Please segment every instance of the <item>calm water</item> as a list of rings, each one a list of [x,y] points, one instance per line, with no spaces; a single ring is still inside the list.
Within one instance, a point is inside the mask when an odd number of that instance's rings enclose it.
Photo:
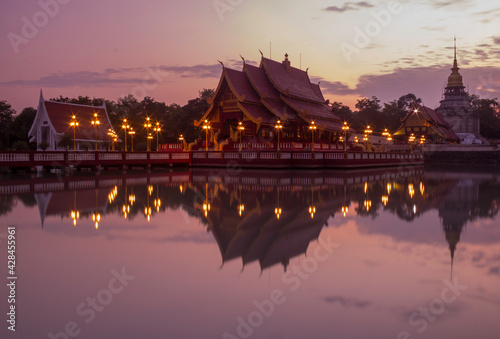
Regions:
[[[419,168],[349,172],[200,170],[144,173],[107,172],[95,174],[3,177],[0,181],[0,260],[2,320],[2,338],[300,338],[498,338],[500,309],[500,179],[493,174],[484,172],[449,172]],[[8,331],[7,240],[7,226],[16,226],[16,333]]]

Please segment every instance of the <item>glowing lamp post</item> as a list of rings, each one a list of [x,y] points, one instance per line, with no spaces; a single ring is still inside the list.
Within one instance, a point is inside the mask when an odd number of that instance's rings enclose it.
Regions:
[[[148,133],[147,140],[148,145],[149,143],[148,151],[152,150],[151,149],[151,142],[153,138],[152,133]]]
[[[147,136],[147,151],[150,151],[150,134],[149,129],[152,127],[151,122],[149,117],[147,117],[144,126],[146,128]]]
[[[76,115],[72,115],[72,120],[71,118],[70,126],[73,128],[74,132],[74,136],[73,140],[74,146],[74,151],[76,151],[76,127],[80,125],[76,119]]]
[[[410,150],[411,154],[413,152],[412,145],[413,147],[413,143],[415,140],[415,135],[412,133],[409,138]]]
[[[98,151],[98,143],[97,132],[97,128],[100,124],[100,122],[98,118],[98,113],[94,113],[94,115],[91,121],[91,124],[94,126],[95,130],[95,151]]]
[[[125,140],[124,145],[125,153],[127,150],[127,129],[130,129],[130,125],[128,123],[126,117],[123,121],[122,127],[124,130],[124,136]]]
[[[209,121],[205,119],[203,127],[204,131],[205,129],[206,135],[206,152],[208,152],[208,135],[209,131],[211,128],[211,127],[208,122]]]
[[[344,132],[344,158],[346,158],[347,152],[347,132],[349,129],[349,127],[346,121],[344,121],[342,128],[342,129]]]
[[[135,135],[136,132],[134,131],[132,127],[131,127],[129,132],[128,132],[131,138],[131,149],[132,153],[134,151],[133,146],[133,139]]]
[[[155,129],[153,129],[156,134],[157,147],[156,150],[159,151],[159,138],[158,136],[161,131],[161,127],[159,122],[156,122],[156,126],[153,128]]]
[[[280,158],[280,131],[282,130],[283,126],[280,120],[277,120],[276,123],[275,128],[277,131],[278,139],[277,148],[278,158]]]
[[[368,135],[369,137],[369,134],[373,133],[372,129],[371,129],[370,125],[368,125],[364,132],[365,135],[363,140],[365,141],[365,145],[367,146],[369,140]]]
[[[420,143],[422,146],[422,152],[424,151],[424,147],[425,139],[426,139],[424,135],[422,135],[420,139]]]
[[[242,136],[243,132],[245,129],[245,128],[242,123],[243,122],[239,122],[238,124],[239,136],[240,141],[239,144],[239,150],[240,154],[242,150]]]
[[[314,155],[314,133],[317,128],[317,127],[314,121],[312,121],[310,126],[309,127],[310,131],[311,129],[312,135],[312,143],[311,150]]]

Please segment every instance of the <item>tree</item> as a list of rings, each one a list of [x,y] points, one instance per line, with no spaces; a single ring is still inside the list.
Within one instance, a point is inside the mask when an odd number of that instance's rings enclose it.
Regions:
[[[331,105],[331,111],[338,117],[344,121],[351,121],[353,113],[349,107],[340,102],[334,101]]]
[[[407,94],[402,96],[398,99],[397,104],[398,108],[405,111],[409,111],[415,102],[416,103],[420,105],[422,102],[421,98],[417,98],[413,93],[409,93]]]
[[[30,130],[35,118],[37,110],[32,107],[25,107],[21,113],[15,116],[12,129],[14,134],[17,141],[23,141],[27,143],[29,142],[28,136],[29,130]]]
[[[492,99],[481,99],[475,95],[470,96],[475,112],[479,114],[480,122],[480,134],[484,137],[491,139],[500,139],[500,118],[499,114],[500,110],[500,105],[496,98]]]
[[[372,130],[378,130],[382,129],[383,125],[382,117],[380,113],[380,101],[377,97],[373,96],[370,99],[366,98],[357,101],[355,106],[358,110],[353,117],[354,123],[353,121],[352,127],[356,129],[363,130],[367,125],[371,126]]]
[[[398,101],[394,100],[388,103],[384,103],[384,107],[382,110],[382,114],[384,122],[384,128],[387,128],[391,132],[395,132],[397,128],[401,125],[402,120],[407,113],[404,109],[399,108]]]
[[[38,144],[38,148],[42,150],[43,151],[45,151],[50,145],[49,143],[45,142],[41,142]]]
[[[14,120],[15,110],[10,107],[12,106],[6,102],[8,101],[2,100],[0,103],[0,146],[4,149],[9,149],[12,141],[13,133],[12,125]]]
[[[75,146],[74,145],[73,137],[69,134],[65,133],[61,138],[58,143],[58,147],[65,148],[65,150],[67,150],[71,147]]]

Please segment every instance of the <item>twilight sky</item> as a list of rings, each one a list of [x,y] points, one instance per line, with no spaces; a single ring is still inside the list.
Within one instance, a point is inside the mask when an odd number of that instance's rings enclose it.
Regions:
[[[216,88],[221,72],[220,59],[227,67],[241,69],[240,53],[248,62],[260,60],[259,48],[268,58],[272,41],[272,59],[280,61],[287,52],[293,67],[308,68],[312,82],[321,81],[321,87],[326,98],[354,106],[356,99],[375,95],[385,103],[411,91],[423,99],[425,106],[437,107],[453,62],[453,36],[457,36],[459,66],[469,92],[485,97],[500,97],[500,22],[497,18],[500,13],[500,4],[485,0],[413,0],[387,1],[379,0],[355,1],[319,0],[313,1],[291,0],[187,0],[183,1],[157,0],[134,1],[130,0],[2,0],[0,4],[0,100],[7,100],[18,111],[27,106],[36,107],[40,88],[46,97],[86,95],[114,100],[130,93],[141,99],[146,95],[161,101],[183,105],[203,88]]]

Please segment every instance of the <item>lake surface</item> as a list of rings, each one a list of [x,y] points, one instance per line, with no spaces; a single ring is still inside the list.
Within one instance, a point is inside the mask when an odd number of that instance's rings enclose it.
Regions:
[[[120,172],[4,176],[0,181],[0,260],[2,320],[1,338],[287,338],[498,338],[500,311],[500,178],[492,172],[431,170],[420,167],[359,171],[243,171],[235,169],[198,169],[169,172]],[[8,226],[15,228],[16,256],[15,277],[16,332],[8,331],[9,293],[7,239]]]

